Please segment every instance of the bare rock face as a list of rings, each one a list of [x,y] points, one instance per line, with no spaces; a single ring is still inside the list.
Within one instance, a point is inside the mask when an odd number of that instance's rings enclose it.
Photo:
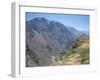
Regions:
[[[71,27],[66,26],[62,24],[59,22],[54,21],[50,21],[44,18],[35,18],[31,20],[26,22],[26,67],[42,66],[47,66],[52,64],[52,56],[59,56],[63,55],[63,53],[66,49],[67,48],[71,46],[74,40],[75,40],[80,36],[80,32],[79,32],[75,29]]]

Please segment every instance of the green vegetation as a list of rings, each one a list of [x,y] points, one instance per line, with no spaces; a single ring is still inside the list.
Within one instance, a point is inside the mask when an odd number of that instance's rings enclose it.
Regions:
[[[79,52],[81,59],[81,64],[89,64],[89,48],[80,48]]]
[[[64,55],[62,56],[62,60],[59,62],[63,62],[60,64],[67,64],[71,65],[76,64],[74,65],[79,64],[89,64],[90,63],[89,59],[90,61],[89,54],[89,37],[87,36],[82,36],[76,41],[75,41],[73,46],[71,46],[73,47],[67,50],[66,51]]]

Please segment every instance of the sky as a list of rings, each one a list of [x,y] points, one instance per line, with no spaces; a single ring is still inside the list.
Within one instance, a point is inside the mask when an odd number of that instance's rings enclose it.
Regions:
[[[89,15],[85,15],[73,14],[60,14],[56,13],[58,14],[54,13],[40,13],[30,12],[26,12],[25,17],[26,15],[26,21],[28,21],[37,17],[38,18],[44,17],[45,18],[49,20],[51,20],[59,22],[65,25],[66,26],[70,26],[80,31],[88,31],[89,33],[89,27],[90,23],[89,25],[90,20],[90,16]]]

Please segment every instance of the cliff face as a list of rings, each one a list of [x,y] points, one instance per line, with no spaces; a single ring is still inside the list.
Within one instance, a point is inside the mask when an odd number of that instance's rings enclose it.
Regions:
[[[44,18],[35,18],[31,20],[26,22],[26,67],[40,66],[44,66],[51,65],[53,61],[52,58],[54,56],[59,56],[63,55],[66,49],[70,47],[77,38],[79,38],[80,34],[80,32],[75,29],[71,27],[66,26],[62,24],[59,22],[54,21],[50,21]]]

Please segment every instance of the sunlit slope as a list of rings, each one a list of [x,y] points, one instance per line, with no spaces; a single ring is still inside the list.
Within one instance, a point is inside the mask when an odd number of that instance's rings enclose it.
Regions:
[[[57,61],[58,64],[63,64],[61,65],[66,64],[72,65],[75,64],[73,65],[82,64],[89,64],[90,63],[89,58],[89,37],[85,35],[81,36],[78,40],[75,41],[72,47],[73,48],[71,48],[67,50],[66,51],[65,53],[60,60]]]

